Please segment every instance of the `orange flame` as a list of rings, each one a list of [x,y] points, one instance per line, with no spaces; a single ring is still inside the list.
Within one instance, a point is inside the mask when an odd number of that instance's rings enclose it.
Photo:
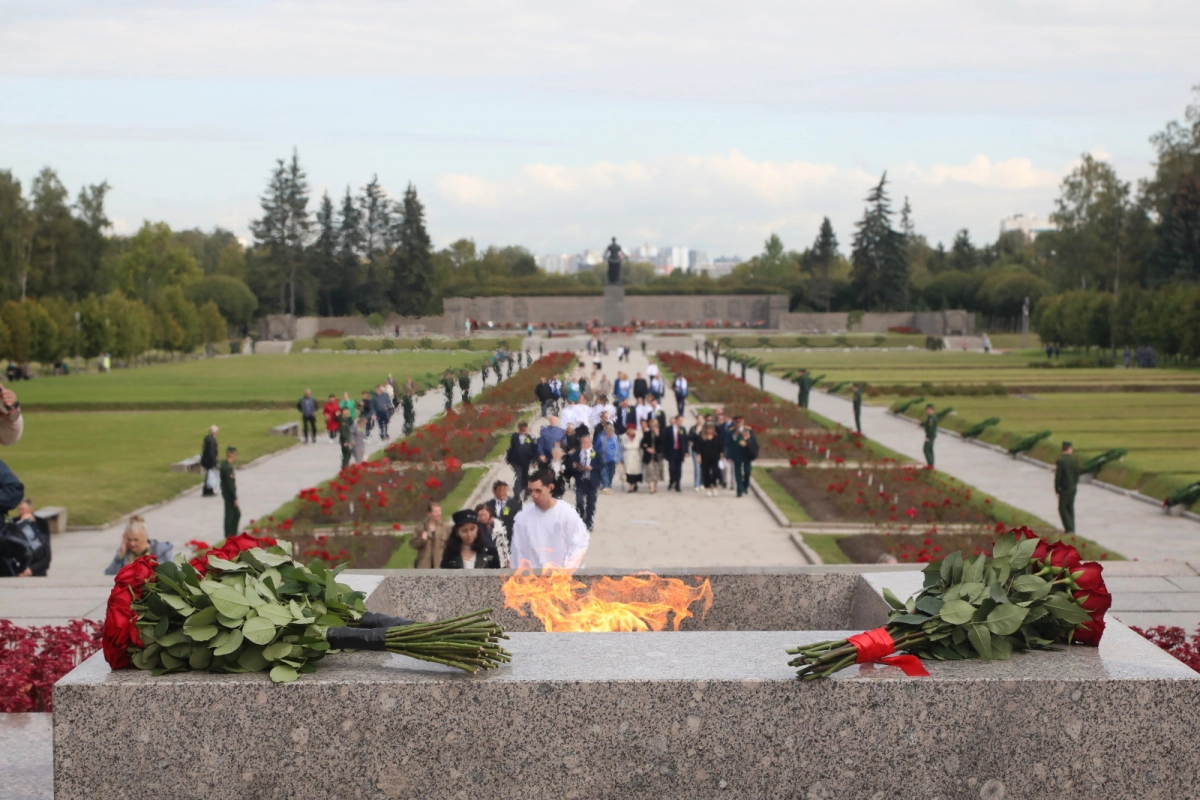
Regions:
[[[714,601],[709,579],[693,587],[676,578],[662,578],[649,571],[615,579],[607,576],[601,577],[589,586],[573,577],[573,570],[547,566],[539,576],[528,568],[521,568],[503,584],[506,608],[513,608],[524,617],[526,605],[550,632],[663,631],[671,619],[673,630],[678,631],[683,620],[694,616],[689,607],[695,602],[703,601],[700,618],[704,617]]]

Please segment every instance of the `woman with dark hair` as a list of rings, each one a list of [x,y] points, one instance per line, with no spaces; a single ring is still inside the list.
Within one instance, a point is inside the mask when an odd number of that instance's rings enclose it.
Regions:
[[[485,545],[494,547],[498,556],[500,568],[508,568],[511,560],[509,539],[507,529],[503,524],[497,525],[495,518],[492,513],[492,506],[487,503],[480,503],[475,509],[481,538]]]
[[[708,421],[704,425],[695,448],[699,454],[702,482],[707,496],[716,496],[720,470],[719,466],[724,450],[720,439],[716,434],[714,422]]]
[[[656,419],[651,419],[644,430],[640,446],[642,454],[643,468],[643,476],[649,488],[649,492],[653,494],[657,492],[657,485],[662,475],[662,461],[659,426]]]
[[[494,545],[486,544],[479,532],[478,519],[474,510],[464,509],[453,514],[453,524],[440,565],[442,569],[499,569],[499,558]]]

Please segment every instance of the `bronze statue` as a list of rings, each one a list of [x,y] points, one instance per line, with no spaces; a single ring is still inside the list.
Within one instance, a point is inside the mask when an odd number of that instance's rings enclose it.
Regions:
[[[626,257],[614,235],[610,244],[605,251],[605,257],[608,268],[608,282],[611,284],[617,284],[621,283],[621,268],[622,260]]]

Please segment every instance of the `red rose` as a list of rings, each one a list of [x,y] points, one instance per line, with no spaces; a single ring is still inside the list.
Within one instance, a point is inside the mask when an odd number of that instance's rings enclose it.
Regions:
[[[1083,645],[1094,646],[1098,646],[1105,630],[1105,623],[1103,619],[1093,620],[1076,629],[1073,635],[1073,641]]]
[[[1023,525],[1022,527],[1014,529],[1009,532],[1016,534],[1019,540],[1022,538],[1027,539],[1035,539],[1039,538],[1035,532]]]
[[[132,610],[132,596],[129,589],[124,587],[114,587],[109,598],[102,637],[102,646],[105,659],[113,670],[129,667],[131,663],[128,650],[133,639],[131,632],[136,633],[135,625],[137,617]],[[141,646],[140,635],[137,644]]]
[[[1078,591],[1072,595],[1077,599],[1082,599],[1081,607],[1092,614],[1094,619],[1101,615],[1111,607],[1112,601],[1111,596],[1104,587],[1100,587],[1086,592]]]
[[[202,580],[206,576],[208,567],[207,564],[207,553],[189,560],[189,563],[196,571]]]
[[[152,554],[147,554],[136,559],[122,568],[117,574],[114,585],[131,589],[135,595],[140,597],[141,591],[145,583],[154,579],[154,570],[157,565],[157,557]]]
[[[1031,560],[1044,563],[1048,561],[1048,556],[1052,547],[1043,540],[1039,540],[1037,545],[1031,557]]]
[[[1076,588],[1081,591],[1089,591],[1105,588],[1102,572],[1103,568],[1099,562],[1085,562],[1076,570],[1072,571]]]
[[[1052,566],[1070,569],[1074,569],[1081,565],[1082,561],[1076,549],[1073,547],[1062,542],[1057,542],[1050,547],[1048,561]]]

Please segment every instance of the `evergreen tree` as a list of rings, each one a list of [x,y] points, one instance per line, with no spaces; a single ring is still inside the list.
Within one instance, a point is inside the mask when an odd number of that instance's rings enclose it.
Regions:
[[[358,306],[365,313],[379,312],[385,309],[388,290],[392,282],[389,265],[389,244],[393,236],[393,205],[384,189],[379,183],[377,175],[373,175],[371,181],[363,188],[358,200],[360,212],[365,270],[363,282],[359,290]]]
[[[430,238],[424,225],[424,210],[414,186],[410,183],[405,192],[402,204],[402,219],[397,246],[391,257],[391,269],[393,276],[392,303],[397,312],[404,315],[418,316],[429,312],[433,294],[433,268]]]
[[[868,194],[863,218],[857,223],[851,259],[853,268],[852,277],[856,292],[868,311],[896,310],[905,308],[909,268],[903,233],[892,228],[892,211],[886,189],[886,171],[880,181]]]
[[[969,231],[964,228],[957,232],[949,254],[949,267],[954,270],[965,272],[971,271],[979,266],[979,255],[970,238]]]
[[[275,276],[279,284],[281,310],[294,315],[296,311],[296,288],[303,265],[303,250],[313,222],[307,208],[309,200],[307,176],[300,166],[296,149],[289,163],[279,158],[266,191],[260,202],[264,217],[251,221],[251,230],[256,240],[256,245],[266,250],[266,262],[275,268]]]
[[[4,281],[0,297],[7,298],[23,297],[27,282],[33,227],[32,216],[20,182],[9,170],[0,170],[0,277]]]
[[[826,312],[830,311],[832,291],[831,273],[834,263],[838,257],[838,243],[829,217],[824,217],[817,237],[812,247],[811,258],[814,268],[814,282],[813,299],[819,305],[823,304]]]
[[[101,279],[103,272],[103,262],[109,243],[105,231],[111,227],[111,222],[107,217],[105,209],[105,199],[111,187],[106,181],[96,185],[86,186],[80,191],[75,204],[77,226],[79,231],[81,275],[74,288],[73,296],[81,298],[93,292],[102,290]]]
[[[335,282],[337,289],[334,306],[335,316],[353,313],[356,306],[361,277],[361,266],[360,255],[363,249],[363,237],[361,224],[362,216],[348,186],[342,204],[338,234],[337,276]]]
[[[31,202],[33,226],[30,255],[30,267],[27,285],[22,286],[21,296],[70,295],[78,278],[79,242],[77,225],[68,205],[68,193],[55,172],[48,167],[43,169],[33,181],[31,188]]]
[[[327,191],[323,195],[316,216],[317,235],[308,252],[309,269],[317,283],[318,294],[325,299],[321,310],[328,316],[334,316],[333,297],[338,288],[338,274],[339,270],[338,255],[338,231],[333,203]]]

